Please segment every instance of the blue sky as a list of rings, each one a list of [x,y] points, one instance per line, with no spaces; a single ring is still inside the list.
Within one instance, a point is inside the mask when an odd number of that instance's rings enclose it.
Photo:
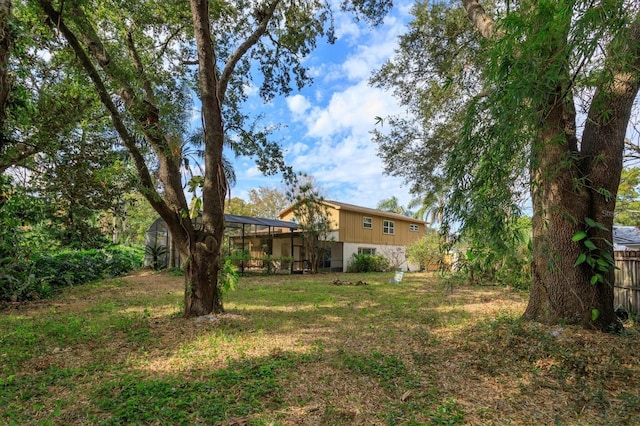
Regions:
[[[393,56],[399,35],[403,34],[410,19],[410,9],[414,3],[409,0],[394,1],[394,8],[381,25],[375,28],[354,21],[350,15],[336,12],[335,19],[337,42],[332,45],[319,39],[317,49],[304,61],[314,79],[314,84],[285,97],[278,97],[266,105],[259,96],[257,87],[249,88],[250,97],[246,107],[253,115],[262,114],[265,118],[264,124],[282,125],[282,130],[272,136],[282,145],[287,163],[297,172],[304,172],[314,177],[326,198],[368,207],[375,207],[379,201],[395,196],[405,208],[412,197],[402,179],[383,174],[384,166],[377,154],[377,146],[371,139],[371,132],[376,126],[375,117],[384,117],[404,112],[390,93],[369,86],[368,81],[372,72]],[[238,183],[231,190],[231,196],[246,199],[249,190],[262,186],[282,189],[281,176],[269,177],[262,176],[251,158],[242,157],[233,159]],[[629,138],[638,141],[637,129]]]
[[[383,175],[384,166],[377,154],[377,146],[371,139],[371,132],[375,127],[375,119],[402,111],[391,94],[369,86],[368,81],[372,72],[393,56],[398,36],[405,31],[412,3],[405,1],[395,5],[391,13],[379,27],[371,29],[364,23],[358,23],[346,14],[336,13],[336,35],[339,39],[333,46],[320,39],[317,49],[304,61],[314,79],[314,84],[286,97],[278,97],[266,105],[258,96],[257,89],[251,88],[247,107],[253,113],[264,114],[266,124],[282,124],[284,128],[273,136],[284,149],[286,161],[297,172],[303,172],[313,176],[327,198],[373,208],[379,201],[396,196],[405,207],[411,197],[401,179]],[[232,196],[247,199],[248,190],[262,186],[279,188],[282,184],[280,177],[265,177],[260,174],[251,158],[240,157],[234,160],[237,183],[232,190]]]

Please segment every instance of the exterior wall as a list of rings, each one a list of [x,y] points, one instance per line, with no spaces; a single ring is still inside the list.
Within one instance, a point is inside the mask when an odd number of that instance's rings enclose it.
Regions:
[[[279,218],[279,220],[286,221],[290,221],[294,218],[294,214],[292,209],[287,209]]]
[[[376,253],[389,259],[392,265],[400,265],[400,270],[419,270],[419,265],[408,264],[406,258],[406,247],[422,238],[425,234],[426,222],[399,215],[337,202],[327,201],[327,205],[333,230],[327,240],[333,242],[331,250],[331,267],[334,271],[340,267],[345,271],[354,253],[358,253],[358,248],[374,248]],[[294,217],[293,209],[290,207],[281,213],[280,220],[291,221]],[[394,225],[394,234],[385,234],[383,230],[383,224],[385,220],[393,221]],[[305,258],[303,249],[297,247],[293,254],[298,264],[302,264],[301,260]],[[371,228],[364,228],[363,223],[363,217],[371,218]],[[410,225],[417,226],[417,230],[411,230]],[[342,247],[341,256],[336,253]]]
[[[358,243],[344,243],[343,245],[344,261],[343,272],[346,272],[348,266],[354,254],[357,254],[359,248],[364,248],[375,249],[375,253],[389,259],[392,265],[399,264],[399,270],[406,271],[415,271],[419,270],[419,265],[408,263],[406,256],[406,247],[402,245],[389,245]]]
[[[408,218],[405,220],[396,216],[375,215],[367,213],[351,211],[340,209],[340,235],[345,243],[363,243],[380,245],[407,246],[419,240],[425,233],[425,224],[418,221],[413,221]],[[394,222],[394,234],[383,234],[383,220],[389,220]],[[372,220],[372,228],[367,228],[363,227],[363,217],[370,217]],[[411,231],[409,227],[411,224],[419,226],[417,231]]]
[[[332,228],[335,229],[333,240],[351,243],[357,243],[399,245],[408,245],[420,239],[425,233],[425,223],[421,221],[391,213],[387,215],[381,212],[370,209],[365,211],[350,210],[346,208],[335,208],[329,203],[329,213],[331,217]],[[390,220],[394,222],[394,234],[383,234],[383,220]],[[288,209],[283,212],[280,220],[289,221],[294,218],[293,209]],[[372,217],[372,228],[363,228],[363,217]],[[410,231],[409,226],[413,224],[418,226],[418,231]]]

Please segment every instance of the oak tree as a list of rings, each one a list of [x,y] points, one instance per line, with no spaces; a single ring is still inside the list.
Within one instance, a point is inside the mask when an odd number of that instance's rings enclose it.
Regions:
[[[489,240],[509,229],[520,213],[523,199],[530,198],[533,215],[531,296],[524,318],[549,323],[571,323],[604,330],[620,329],[613,308],[613,287],[612,224],[628,126],[640,84],[640,11],[636,2],[620,0],[597,2],[573,0],[556,1],[542,0],[491,4],[472,0],[464,0],[460,3],[434,6],[419,4],[415,23],[401,48],[400,58],[407,61],[418,74],[403,74],[401,68],[388,65],[402,83],[402,76],[421,82],[413,93],[403,93],[418,120],[418,141],[398,138],[401,143],[428,151],[427,159],[412,168],[418,172],[427,167],[441,172],[452,185],[449,195],[448,218],[461,224],[463,233],[474,229]],[[405,48],[418,45],[427,58],[412,52],[413,60]],[[458,137],[436,137],[448,128]],[[418,22],[435,22],[434,27],[422,28]],[[399,145],[391,142],[388,147],[408,152]],[[419,140],[427,140],[435,145],[424,148]],[[420,61],[428,63],[423,69],[414,66]],[[468,21],[459,21],[462,12]],[[442,105],[438,112],[432,106]]]
[[[128,151],[137,170],[140,191],[166,223],[180,252],[185,259],[185,317],[221,312],[223,307],[218,278],[224,226],[224,207],[228,186],[223,157],[223,146],[230,146],[238,155],[255,155],[259,167],[264,173],[288,172],[278,145],[268,139],[268,133],[243,111],[241,105],[248,97],[247,90],[255,81],[265,101],[311,82],[302,62],[315,46],[318,38],[333,40],[332,12],[327,3],[315,0],[299,2],[272,0],[251,2],[239,0],[229,2],[201,0],[159,2],[153,1],[31,0],[26,4],[35,6],[64,44],[54,49],[72,51],[75,59],[70,65],[83,70],[108,114],[122,144]],[[204,174],[191,182],[201,200],[201,225],[192,221],[181,172],[183,152],[181,136],[187,132],[190,101],[194,93],[200,103]],[[387,1],[374,2],[358,0],[344,5],[378,22],[390,5]]]
[[[259,187],[256,189],[251,189],[248,195],[250,208],[254,216],[266,218],[277,219],[279,218],[279,213],[287,207],[289,202],[285,192],[275,188],[263,187]]]

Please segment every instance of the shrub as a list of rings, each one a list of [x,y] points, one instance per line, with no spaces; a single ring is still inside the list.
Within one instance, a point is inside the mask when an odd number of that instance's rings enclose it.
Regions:
[[[69,250],[56,253],[38,256],[34,261],[37,276],[48,280],[52,287],[59,287],[82,284],[106,277],[112,277],[122,275],[141,266],[143,254],[140,250],[127,247],[113,246],[105,249],[95,250]]]
[[[80,285],[103,278],[122,275],[141,267],[143,255],[141,250],[128,247],[114,246],[98,250],[68,250],[46,254],[40,254],[27,261],[11,261],[4,258],[0,278],[0,300],[7,301],[19,301],[47,297],[53,289],[67,286]]]
[[[144,251],[145,249],[145,257],[150,259],[151,261],[150,265],[153,270],[159,270],[165,268],[167,263],[167,255],[168,251],[166,246],[162,245],[146,245]]]
[[[362,272],[384,272],[389,270],[390,264],[389,260],[384,257],[379,255],[361,254],[354,254],[352,259],[347,268],[347,272],[355,273]]]
[[[33,271],[33,264],[23,260],[12,258],[2,258],[0,261],[0,301],[16,302],[20,300],[35,299],[44,297],[50,294],[51,288],[47,282],[37,279]]]
[[[437,232],[433,231],[424,236],[419,240],[412,244],[407,249],[407,254],[410,261],[420,265],[421,269],[434,270],[436,265],[442,265],[444,262],[444,258],[442,250],[440,246],[440,237]]]

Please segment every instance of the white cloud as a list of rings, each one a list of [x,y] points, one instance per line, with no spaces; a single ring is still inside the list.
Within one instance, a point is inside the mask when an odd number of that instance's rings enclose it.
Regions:
[[[262,174],[258,168],[258,167],[254,165],[245,170],[247,171],[245,171],[243,174],[247,177],[253,177],[262,176]]]
[[[202,113],[199,105],[196,109],[195,105],[194,107],[191,108],[190,113],[189,123],[191,128],[198,128],[202,127]]]
[[[252,83],[248,83],[243,86],[243,90],[245,94],[249,97],[256,96],[258,95],[258,87],[256,86]]]
[[[302,116],[311,106],[310,102],[302,95],[298,94],[287,98],[286,102],[289,109],[294,116]]]
[[[354,40],[361,36],[362,32],[361,26],[356,23],[351,17],[343,13],[339,13],[335,18],[335,35],[338,40],[344,40],[348,43]]]
[[[304,120],[308,127],[307,137],[327,138],[345,130],[361,137],[367,137],[375,123],[375,117],[384,116],[399,111],[396,101],[390,94],[379,89],[368,86],[365,80],[340,92],[333,93],[328,105],[324,108],[315,107],[310,110],[309,114],[305,116]]]
[[[378,68],[389,58],[393,55],[397,45],[398,36],[405,31],[405,25],[397,19],[393,18],[389,18],[382,27],[363,36],[360,43],[354,49],[354,53],[342,64],[342,70],[350,80],[367,79],[371,76],[372,71]]]
[[[295,157],[300,156],[309,151],[309,146],[301,142],[295,142],[285,148],[285,155],[291,156]]]
[[[373,70],[377,69],[393,54],[399,34],[405,30],[402,15],[407,13],[406,8],[396,12],[402,17],[389,17],[381,27],[372,30],[343,16],[336,16],[336,34],[341,38],[336,46],[329,46],[311,54],[307,61],[316,84],[304,92],[290,96],[281,103],[283,109],[269,112],[270,119],[288,124],[288,128],[282,132],[282,139],[287,141],[283,147],[287,161],[298,172],[304,172],[314,176],[320,186],[326,190],[328,198],[374,208],[380,200],[396,196],[405,207],[410,199],[408,188],[402,185],[402,179],[384,175],[384,165],[377,154],[377,147],[371,139],[371,132],[375,126],[375,118],[398,114],[403,112],[390,93],[368,86],[368,80]],[[277,186],[277,179],[272,177],[261,177],[256,167],[243,164],[237,180],[243,187]]]

